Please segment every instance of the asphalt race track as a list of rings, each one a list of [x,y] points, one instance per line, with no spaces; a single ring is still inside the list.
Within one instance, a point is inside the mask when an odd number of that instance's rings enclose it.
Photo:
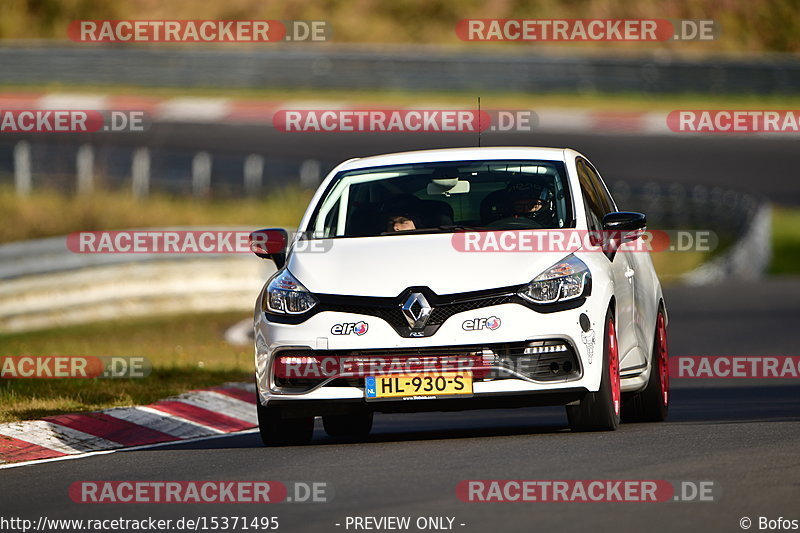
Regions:
[[[455,516],[458,531],[555,531],[632,530],[631,524],[648,531],[737,531],[742,516],[792,517],[797,512],[800,424],[800,385],[766,380],[675,380],[670,420],[660,424],[625,424],[615,433],[577,434],[568,431],[562,408],[553,408],[414,415],[383,415],[377,418],[374,432],[366,442],[344,443],[327,438],[318,424],[313,446],[265,449],[255,433],[229,436],[206,441],[22,467],[1,471],[4,515],[38,517],[46,501],[47,517],[96,518],[203,515],[278,515],[282,531],[340,531],[347,516]],[[754,284],[733,284],[710,288],[676,288],[667,292],[670,313],[671,354],[791,354],[796,343],[791,332],[800,319],[800,282],[783,280]],[[208,480],[324,481],[333,489],[330,503],[283,503],[272,506],[110,505],[74,504],[66,494],[70,483],[80,480]],[[619,503],[463,503],[456,498],[455,485],[464,479],[624,479],[711,480],[721,488],[719,502]]]
[[[455,516],[454,530],[467,532],[646,531],[741,531],[740,518],[749,517],[758,531],[758,517],[800,519],[797,503],[800,487],[800,383],[796,380],[674,380],[670,421],[659,424],[625,424],[615,433],[576,434],[567,429],[563,407],[418,415],[376,415],[374,433],[364,442],[343,443],[326,437],[318,423],[313,446],[265,449],[254,432],[197,442],[0,470],[1,514],[36,519],[44,512],[50,518],[126,518],[198,516],[279,516],[281,532],[356,531],[345,527],[346,516],[424,516]],[[570,146],[586,153],[608,178],[671,180],[755,190],[782,203],[800,203],[800,189],[790,177],[798,162],[797,140],[661,138],[527,134],[483,143]],[[797,326],[800,321],[800,280],[781,279],[755,283],[730,282],[712,287],[673,287],[666,290],[671,355],[797,355]],[[97,505],[72,503],[66,490],[78,480],[210,480],[326,481],[333,496],[328,503],[283,503],[272,505]],[[638,479],[715,482],[717,502],[613,503],[463,503],[455,496],[457,482],[472,479]],[[467,141],[456,138],[377,135],[358,137],[313,135],[292,137],[265,129],[191,129],[185,125],[151,129],[166,142],[243,151],[261,145],[274,150],[336,160],[386,151],[457,145]]]

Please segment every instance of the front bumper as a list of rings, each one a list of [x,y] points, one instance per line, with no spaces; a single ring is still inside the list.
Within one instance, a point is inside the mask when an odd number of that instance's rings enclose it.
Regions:
[[[320,312],[297,324],[271,323],[258,308],[256,315],[255,328],[256,344],[256,376],[261,404],[291,406],[292,410],[307,410],[318,414],[331,409],[348,408],[363,404],[376,411],[389,412],[466,409],[488,406],[508,406],[564,404],[579,400],[586,392],[598,390],[601,376],[603,323],[607,307],[595,298],[587,298],[576,307],[555,312],[539,312],[520,304],[508,303],[457,313],[447,319],[432,336],[421,338],[401,337],[393,327],[378,317],[352,313],[328,311]],[[333,351],[401,350],[410,351],[442,347],[461,347],[468,345],[519,343],[559,339],[572,346],[580,368],[578,373],[562,380],[539,380],[514,376],[489,380],[476,379],[473,383],[473,396],[429,400],[365,402],[364,387],[357,384],[318,387],[306,392],[284,390],[276,385],[272,370],[275,357],[286,350],[311,350],[321,354]],[[492,317],[498,319],[500,325],[494,329],[470,327]],[[360,323],[368,324],[365,333],[340,333],[353,329],[342,325]],[[579,317],[583,314],[588,315],[591,326],[588,334],[581,328]]]
[[[364,397],[348,399],[307,399],[296,401],[276,396],[269,400],[269,405],[281,408],[285,417],[316,416],[345,414],[355,411],[368,411],[386,413],[401,413],[445,411],[460,411],[476,409],[510,408],[565,405],[580,401],[588,391],[581,387],[569,387],[556,390],[536,391],[526,391],[519,393],[505,391],[497,393],[485,392],[466,398],[402,401],[365,402]]]

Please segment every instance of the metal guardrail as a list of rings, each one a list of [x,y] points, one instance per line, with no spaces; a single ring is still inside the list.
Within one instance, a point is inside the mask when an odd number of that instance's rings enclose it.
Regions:
[[[272,262],[259,260],[251,254],[75,254],[68,249],[65,236],[0,245],[0,333],[50,328],[88,322],[162,314],[251,310],[257,292],[275,268]],[[243,229],[237,228],[207,228],[208,229]]]
[[[707,262],[683,276],[683,281],[691,285],[702,285],[720,282],[728,278],[743,279],[757,279],[763,276],[770,263],[772,257],[771,234],[771,206],[762,203],[746,230],[735,243],[723,254]]]
[[[752,194],[721,187],[696,184],[644,182],[630,182],[619,180],[609,183],[612,194],[620,209],[638,211],[648,214],[648,226],[656,225],[665,229],[703,228],[715,231],[723,240],[734,241],[748,230],[759,211],[766,201]]]
[[[648,217],[648,227],[652,229],[698,229],[711,230],[717,235],[722,251],[697,268],[683,275],[681,281],[697,285],[714,283],[727,279],[756,279],[762,277],[768,269],[772,256],[771,221],[771,207],[767,201],[752,194],[729,189],[699,185],[647,183],[630,184],[624,181],[610,183],[611,191],[620,209],[644,212]]]
[[[145,197],[152,193],[164,193],[187,196],[224,198],[231,197],[250,197],[267,194],[277,188],[295,184],[314,189],[325,174],[339,162],[334,161],[292,157],[269,153],[266,149],[263,154],[234,154],[184,149],[171,149],[146,140],[142,146],[130,146],[105,143],[91,144],[72,141],[4,141],[0,137],[0,184],[13,185],[19,195],[24,196],[35,190],[46,189],[70,193],[90,192],[94,187],[109,190],[131,190],[136,197]],[[82,155],[89,155],[87,168],[82,173],[79,162]]]
[[[467,51],[447,51],[436,47],[414,46],[382,51],[326,46],[291,46],[269,45],[259,49],[233,50],[222,47],[182,49],[166,47],[75,45],[65,44],[20,45],[0,47],[0,71],[6,84],[37,84],[48,83],[177,87],[264,88],[358,89],[553,92],[575,92],[586,91],[664,93],[700,92],[705,93],[797,93],[800,89],[800,59],[787,55],[772,55],[751,59],[713,59],[691,60],[659,55],[647,57],[565,56],[532,52],[530,47],[517,54],[501,53],[475,45]]]

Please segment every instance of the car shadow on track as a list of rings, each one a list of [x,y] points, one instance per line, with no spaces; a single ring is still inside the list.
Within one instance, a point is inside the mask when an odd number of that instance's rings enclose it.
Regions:
[[[357,439],[331,438],[323,431],[321,419],[316,421],[313,446],[339,445],[345,443],[375,443],[425,441],[530,435],[542,435],[570,432],[563,408],[521,408],[515,409],[467,411],[455,413],[383,414],[376,415],[373,430],[368,437]],[[177,443],[153,449],[161,450],[179,447],[183,449],[212,449],[262,447],[261,441],[257,432],[186,443]]]
[[[330,438],[323,430],[321,420],[317,420],[312,446],[326,446],[346,444],[377,444],[382,443],[466,439],[492,437],[553,436],[570,433],[563,407],[534,407],[515,409],[483,410],[448,413],[376,414],[373,431],[368,437],[359,439]],[[672,403],[667,424],[725,424],[800,421],[800,385],[788,384],[769,384],[749,386],[734,382],[729,385],[718,382],[683,382],[672,390]],[[176,448],[201,450],[243,448],[261,448],[262,444],[257,431],[200,441],[172,444],[151,450],[163,450]],[[663,424],[623,423],[619,431],[649,431],[649,427],[663,427]]]

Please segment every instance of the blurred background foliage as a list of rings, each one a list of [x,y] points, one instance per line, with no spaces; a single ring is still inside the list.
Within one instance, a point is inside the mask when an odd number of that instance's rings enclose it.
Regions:
[[[239,20],[246,19],[325,20],[332,26],[334,43],[439,44],[473,48],[476,43],[461,42],[453,30],[457,21],[464,18],[632,18],[713,19],[719,22],[722,32],[720,39],[709,42],[619,43],[568,43],[569,48],[584,51],[588,49],[675,50],[691,53],[731,53],[800,52],[800,0],[553,0],[207,0],[200,2],[192,0],[3,0],[0,4],[0,39],[66,39],[66,28],[72,20],[139,19],[206,19]],[[506,43],[491,45],[524,50],[537,44]]]

